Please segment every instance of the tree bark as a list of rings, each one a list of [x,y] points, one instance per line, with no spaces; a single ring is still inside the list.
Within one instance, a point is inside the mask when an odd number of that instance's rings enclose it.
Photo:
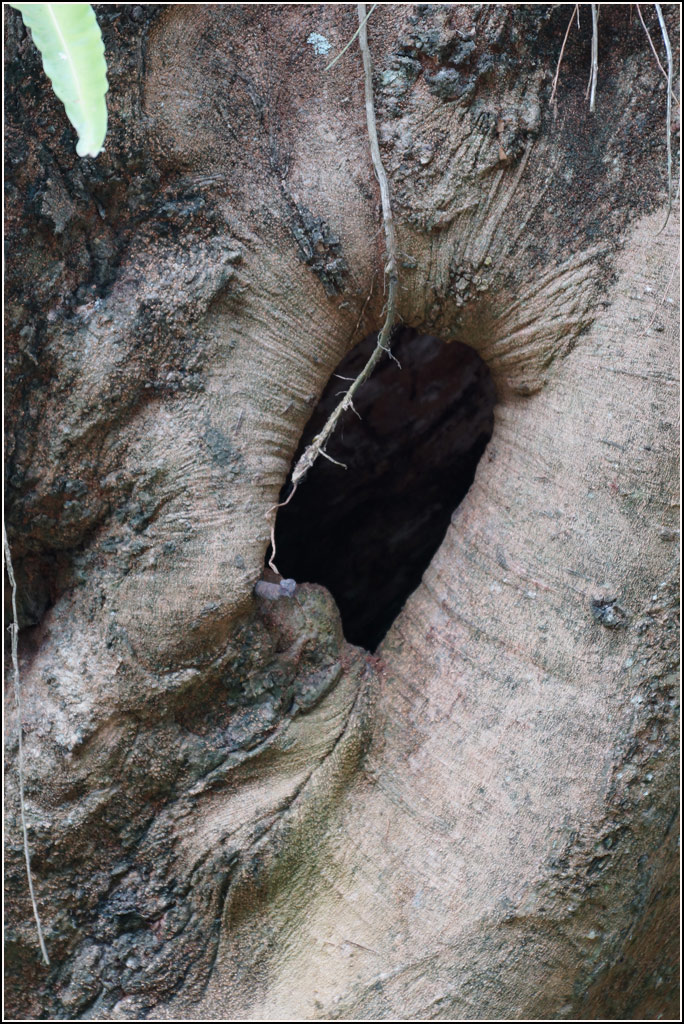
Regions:
[[[16,12],[7,9],[7,526],[18,584],[26,803],[36,888],[52,964],[41,964],[25,879],[17,788],[17,708],[7,700],[8,1014],[17,1019],[636,1019],[677,1015],[677,725],[678,229],[674,214],[666,224],[665,85],[631,5],[601,5],[596,112],[587,110],[591,18],[569,32],[554,105],[550,89],[572,5],[384,5],[368,21],[377,118],[401,253],[399,311],[403,323],[476,349],[490,368],[497,394],[493,437],[437,554],[375,655],[346,643],[335,603],[323,588],[303,583],[292,600],[257,596],[275,506],[306,422],[339,360],[383,321],[383,251],[379,199],[369,154],[360,55],[355,47],[325,72],[357,27],[354,5],[96,5],[110,67],[109,138],[98,160],[77,160],[74,138]],[[678,6],[663,5],[671,39],[678,38]],[[658,46],[656,13],[642,9]]]

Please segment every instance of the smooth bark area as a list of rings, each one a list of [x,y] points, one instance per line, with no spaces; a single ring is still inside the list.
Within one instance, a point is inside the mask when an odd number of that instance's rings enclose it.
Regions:
[[[103,155],[83,162],[17,13],[5,8],[7,115],[7,525],[19,590],[26,803],[37,893],[52,965],[41,964],[24,872],[16,779],[17,713],[7,691],[7,1014],[17,1019],[638,1019],[677,1015],[677,859],[678,221],[674,214],[661,232],[666,206],[665,82],[630,5],[602,5],[596,112],[587,110],[591,18],[569,33],[554,108],[549,99],[570,5],[385,5],[369,21],[378,126],[401,252],[399,314],[420,332],[471,346],[489,366],[497,396],[493,436],[435,557],[374,656],[346,642],[335,603],[322,587],[305,584],[275,602],[257,595],[277,500],[310,415],[340,359],[382,323],[384,258],[378,194],[368,150],[360,56],[354,46],[329,73],[323,70],[357,28],[354,5],[121,5],[96,5],[110,65],[109,134]],[[678,7],[663,4],[671,39],[678,39]],[[641,6],[656,41],[655,13]]]

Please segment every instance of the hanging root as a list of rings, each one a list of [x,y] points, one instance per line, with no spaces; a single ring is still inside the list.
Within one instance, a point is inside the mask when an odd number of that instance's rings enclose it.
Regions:
[[[672,101],[673,69],[672,50],[666,26],[660,4],[656,3],[655,6],[667,55],[667,113],[666,118],[667,152],[668,188],[668,207],[665,220],[658,233],[662,232],[667,224],[670,216],[672,205],[672,158],[671,135]]]
[[[275,563],[276,548],[275,531],[275,517],[271,526],[270,540],[271,538],[271,553],[268,564],[274,573],[281,575]],[[270,515],[273,511],[286,506],[292,499],[297,489],[297,483],[292,488],[292,489],[287,499],[270,507],[266,515]]]
[[[12,596],[12,622],[10,626],[11,640],[11,654],[14,678],[14,692],[17,711],[18,751],[18,767],[20,814],[22,829],[25,862],[29,892],[36,924],[39,946],[46,966],[50,963],[45,943],[33,885],[27,827],[26,822],[24,792],[22,715],[18,655],[18,621],[16,601],[17,588],[12,564],[10,548],[5,530],[3,525],[3,553]]]
[[[641,5],[636,3],[636,10],[642,26],[646,35],[657,65],[665,79],[665,80],[669,82],[668,72],[664,69],[656,50],[650,33],[641,12]],[[679,99],[671,89],[672,99],[679,106]]]
[[[294,468],[291,479],[295,488],[321,454],[333,461],[324,449],[343,414],[353,407],[353,400],[360,387],[367,381],[383,354],[390,352],[390,338],[397,315],[396,311],[398,287],[397,252],[394,225],[391,208],[388,180],[381,158],[377,135],[372,84],[372,66],[367,37],[366,24],[368,17],[365,4],[359,2],[357,6],[359,21],[358,39],[363,59],[367,126],[373,165],[380,189],[386,249],[385,275],[387,280],[388,294],[385,319],[374,350],[364,367],[346,392],[320,432],[305,450]]]
[[[590,112],[594,113],[595,107],[595,101],[598,76],[598,27],[599,5],[595,3],[591,3],[592,21],[591,67],[591,69],[588,91],[590,96]]]
[[[332,69],[352,44],[373,13],[378,4],[374,3],[355,32],[341,51],[327,66],[324,70],[326,72]]]
[[[577,13],[578,25],[579,28],[579,5],[575,3],[573,11],[570,17],[561,48],[556,70],[552,84],[552,90],[550,100],[550,104],[554,103],[562,61],[569,33],[572,26],[575,15]]]
[[[656,234],[660,234],[668,223],[672,207],[672,145],[671,141],[673,86],[673,62],[671,45],[660,3],[655,3],[654,7],[658,18],[667,58],[667,72],[663,67],[656,50],[653,40],[642,15],[640,4],[636,4],[636,10],[659,69],[667,79],[667,103],[666,126],[667,150],[668,204],[665,222]],[[600,4],[591,3],[592,21],[591,68],[586,95],[589,99],[590,111],[594,113],[598,75],[598,25]],[[563,56],[571,27],[576,13],[579,28],[579,5],[575,3],[563,40],[555,74],[553,80],[550,101],[555,113],[555,99]]]
[[[376,5],[366,14],[366,4],[358,3],[359,28],[345,48],[358,36],[363,60],[367,125],[373,165],[380,189],[386,249],[385,273],[388,286],[388,294],[385,319],[372,354],[318,434],[304,451],[293,470],[291,478],[292,488],[287,500],[269,508],[267,515],[288,504],[292,500],[300,482],[320,455],[343,468],[347,468],[328,454],[325,447],[345,411],[351,410],[358,415],[353,403],[357,391],[368,379],[384,352],[391,356],[390,345],[391,333],[397,317],[396,309],[398,288],[397,253],[394,225],[391,208],[388,180],[382,163],[377,135],[372,84],[372,66],[367,37],[366,24]],[[267,565],[280,576],[276,563],[275,518],[271,527],[271,554]],[[359,318],[359,325],[372,294],[372,287]],[[333,64],[342,56],[343,50]]]

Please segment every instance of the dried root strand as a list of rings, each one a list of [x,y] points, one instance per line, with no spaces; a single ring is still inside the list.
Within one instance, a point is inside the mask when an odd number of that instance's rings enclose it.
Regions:
[[[43,934],[33,883],[25,808],[23,765],[23,743],[22,712],[18,655],[18,635],[19,631],[17,609],[17,590],[8,538],[3,524],[3,552],[7,574],[11,589],[12,621],[10,626],[11,640],[11,656],[14,680],[14,693],[17,712],[18,752],[18,772],[20,811],[23,839],[24,854],[29,893],[36,924],[39,946],[46,966],[50,963]]]
[[[572,27],[573,22],[576,11],[579,15],[578,5],[576,3],[574,9],[570,17],[563,40],[554,78],[552,84],[552,90],[550,99],[550,103],[553,104],[555,97],[565,48],[571,27]]]
[[[661,6],[658,2],[654,6],[659,23],[667,57],[667,71],[663,68],[650,33],[642,15],[640,4],[636,4],[637,13],[660,71],[667,78],[667,102],[666,125],[668,196],[668,205],[665,220],[657,235],[663,231],[669,220],[672,208],[672,101],[679,102],[673,91],[673,62],[671,45]],[[600,4],[591,3],[592,21],[591,68],[586,95],[589,100],[590,111],[594,113],[598,75],[598,27]],[[555,100],[561,66],[566,45],[575,15],[579,26],[579,4],[575,4],[566,29],[552,85],[550,101],[555,113]]]
[[[672,207],[672,156],[671,133],[672,109],[673,65],[672,50],[660,3],[656,3],[655,6],[667,55],[667,111],[666,118],[667,152],[668,192],[668,207],[665,220],[658,233],[662,232],[668,223]]]
[[[333,68],[352,44],[373,13],[378,4],[374,3],[362,22],[344,47],[340,52],[327,66],[324,70],[327,72]]]
[[[590,98],[590,104],[589,108],[592,113],[595,111],[595,102],[598,77],[598,30],[599,4],[591,3],[592,23],[591,64],[591,70],[588,91]]]
[[[652,52],[657,65],[666,81],[668,81],[668,72],[664,69],[657,52],[651,35],[642,15],[640,4],[636,4],[636,10],[642,26],[646,35]],[[672,98],[675,103],[679,105],[678,97],[673,92]]]
[[[293,494],[299,483],[321,455],[334,461],[325,450],[327,443],[334,432],[341,417],[353,407],[354,398],[359,389],[368,379],[384,353],[389,353],[391,335],[397,316],[398,274],[397,248],[388,181],[381,157],[377,135],[372,80],[372,65],[367,36],[366,25],[368,18],[365,4],[359,2],[357,6],[359,21],[358,38],[363,60],[367,126],[373,165],[380,189],[386,250],[385,274],[388,292],[385,319],[372,354],[363,368],[328,419],[320,432],[302,454],[292,473]]]

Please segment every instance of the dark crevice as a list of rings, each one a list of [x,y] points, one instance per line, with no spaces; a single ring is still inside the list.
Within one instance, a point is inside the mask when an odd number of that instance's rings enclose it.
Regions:
[[[284,576],[325,585],[334,596],[341,613],[345,635],[350,642],[374,651],[419,581],[445,535],[451,516],[471,485],[477,464],[493,431],[494,386],[486,365],[472,349],[460,343],[446,343],[407,327],[397,330],[392,347],[401,367],[386,357],[361,389],[355,404],[359,416],[346,414],[326,450],[348,468],[344,469],[321,457],[302,483],[291,502],[279,510],[276,524],[277,566]],[[378,335],[372,334],[359,344],[343,361],[332,376],[304,432],[294,462],[320,429],[349,383],[341,378],[355,378],[370,354]],[[290,492],[287,484],[281,500]]]

